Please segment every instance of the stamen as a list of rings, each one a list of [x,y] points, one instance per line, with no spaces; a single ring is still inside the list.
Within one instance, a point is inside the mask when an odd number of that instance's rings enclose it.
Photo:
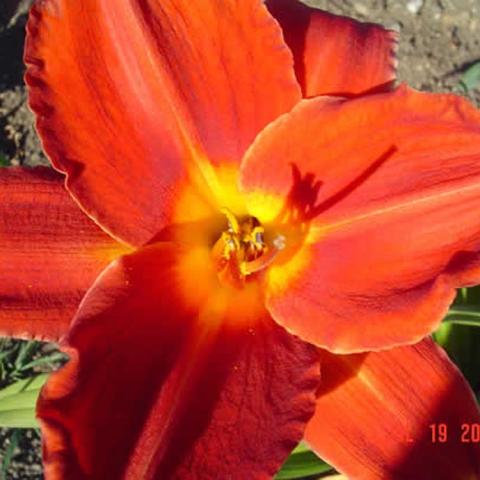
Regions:
[[[232,233],[238,234],[240,231],[240,227],[238,221],[234,215],[228,208],[224,207],[220,209],[222,210],[221,211],[227,218],[228,225],[229,229]]]
[[[283,235],[277,235],[269,245],[265,241],[265,232],[263,227],[255,217],[248,217],[238,220],[228,208],[221,208],[222,213],[226,216],[228,226],[214,246],[212,253],[216,261],[219,278],[235,285],[243,285],[247,276],[265,269],[272,263],[280,251],[285,248],[286,240]]]
[[[241,272],[245,275],[249,275],[264,269],[270,265],[274,260],[280,251],[285,248],[286,243],[284,235],[278,235],[273,241],[273,248],[269,250],[258,258],[254,260],[247,262],[243,262],[241,266]]]

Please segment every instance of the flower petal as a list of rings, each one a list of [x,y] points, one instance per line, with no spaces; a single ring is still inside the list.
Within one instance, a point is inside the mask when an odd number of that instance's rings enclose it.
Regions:
[[[302,95],[294,76],[290,51],[283,42],[280,29],[260,0],[191,2],[179,0],[113,2],[105,0],[44,0],[33,7],[29,19],[25,58],[28,68],[26,75],[31,108],[37,113],[37,126],[46,152],[57,169],[68,174],[67,186],[86,211],[116,236],[136,245],[145,243],[170,221],[179,193],[187,182],[212,183],[211,161],[214,165],[237,162],[258,132],[269,122],[292,107]]]
[[[256,290],[246,289],[231,293],[209,289],[210,282],[215,282],[207,262],[200,271],[194,269],[195,252],[183,252],[168,244],[155,244],[112,264],[85,299],[65,343],[72,360],[49,380],[39,403],[38,411],[45,437],[45,469],[52,478],[88,478],[92,480],[110,478],[140,479],[167,478],[270,478],[302,435],[305,424],[313,413],[319,378],[318,354],[316,349],[290,335],[272,321],[257,299]],[[187,279],[183,279],[185,262],[192,268]]]
[[[367,354],[344,355],[322,354],[322,379],[316,412],[306,429],[305,439],[319,455],[350,478],[366,480],[414,479],[463,480],[480,478],[480,444],[472,435],[473,430],[480,434],[480,413],[472,392],[462,375],[443,351],[429,338],[416,345]]]
[[[457,96],[424,94],[401,88],[393,93],[374,95],[354,100],[320,98],[306,101],[266,129],[248,152],[243,165],[242,188],[247,192],[251,213],[264,222],[275,221],[286,237],[287,248],[268,274],[268,308],[279,323],[305,340],[338,353],[381,349],[418,341],[437,327],[454,296],[454,288],[479,282],[480,216],[480,113]],[[297,238],[286,230],[296,222],[299,233]]]
[[[305,96],[308,97],[327,94],[349,96],[366,92],[390,90],[395,80],[396,60],[395,53],[398,40],[397,33],[375,24],[361,22],[345,17],[339,16],[305,5],[297,0],[267,0],[266,5],[282,27],[285,39],[294,56],[296,74]]]
[[[39,167],[34,169],[16,168],[0,168],[0,335],[55,340],[64,334],[84,294],[104,267],[117,255],[124,253],[128,250],[103,232],[81,212],[63,187],[64,177],[50,169]]]

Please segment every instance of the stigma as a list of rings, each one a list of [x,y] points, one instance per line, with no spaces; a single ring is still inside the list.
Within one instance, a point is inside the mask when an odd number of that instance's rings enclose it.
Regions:
[[[228,208],[222,208],[221,212],[225,215],[227,222],[227,227],[222,233],[212,249],[212,254],[220,281],[242,287],[248,277],[265,269],[272,263],[278,254],[285,246],[286,241],[284,236],[280,235],[275,236],[271,242],[267,243],[265,239],[265,229],[254,216],[236,217]]]

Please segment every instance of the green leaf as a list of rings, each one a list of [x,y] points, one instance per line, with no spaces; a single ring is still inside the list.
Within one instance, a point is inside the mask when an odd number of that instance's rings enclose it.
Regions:
[[[37,399],[41,388],[45,382],[49,374],[38,375],[38,376],[18,381],[0,391],[0,427],[19,428],[37,428],[39,426],[35,417],[35,408]]]
[[[301,478],[325,473],[334,471],[333,468],[320,459],[311,451],[301,451],[298,453],[292,453],[275,477],[276,480],[300,479]]]
[[[449,312],[446,319],[434,334],[435,339],[448,353],[451,359],[458,365],[462,372],[476,392],[479,393],[478,373],[480,370],[480,327],[480,321],[478,311],[478,306],[456,304]]]
[[[38,428],[40,427],[36,419],[35,414],[35,407],[18,409],[13,409],[6,411],[0,410],[0,426],[8,428]],[[38,395],[38,393],[35,397],[35,401]]]
[[[304,443],[302,442],[300,442],[291,453],[291,454],[302,453],[308,451],[310,451],[309,447]]]
[[[42,374],[36,376],[27,378],[16,382],[0,390],[0,403],[4,398],[28,391],[39,391],[50,374]]]
[[[444,348],[445,348],[449,341],[451,334],[452,329],[454,326],[454,324],[450,322],[445,322],[445,320],[433,334],[433,338],[438,344]]]
[[[461,294],[457,296],[456,303],[455,301],[455,306],[459,304],[462,305],[471,305],[469,306],[475,305],[479,306],[480,310],[480,286],[475,286],[477,287],[463,288],[461,290]]]
[[[6,157],[7,156],[3,155],[0,151],[0,167],[6,167],[10,165],[10,163]]]
[[[461,87],[467,92],[476,89],[480,84],[480,62],[477,62],[469,67],[463,74],[459,82]]]

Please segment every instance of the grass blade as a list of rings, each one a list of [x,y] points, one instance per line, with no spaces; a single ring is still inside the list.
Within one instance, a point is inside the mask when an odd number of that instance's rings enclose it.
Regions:
[[[14,455],[14,451],[19,443],[21,435],[21,430],[15,430],[10,438],[10,442],[5,452],[1,465],[0,476],[1,480],[7,480],[7,472],[9,468]]]
[[[480,327],[480,311],[473,310],[472,308],[477,308],[479,307],[474,307],[458,306],[458,305],[450,309],[447,315],[444,320],[444,322],[448,322],[456,324],[476,327]]]

